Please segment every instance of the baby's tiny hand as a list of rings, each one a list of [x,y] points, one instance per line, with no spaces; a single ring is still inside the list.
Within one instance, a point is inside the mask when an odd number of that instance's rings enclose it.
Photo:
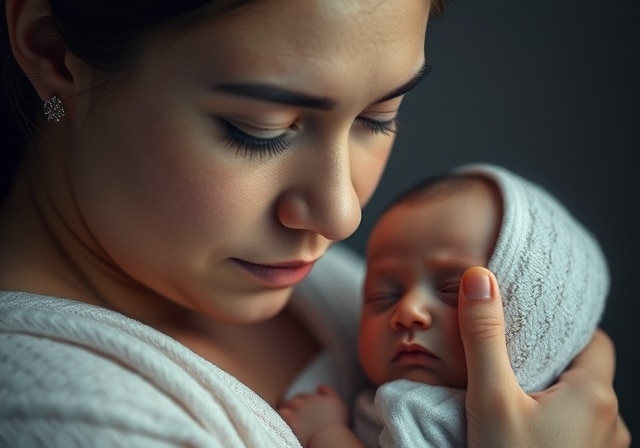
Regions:
[[[336,391],[328,386],[322,385],[317,388],[316,393],[299,394],[295,396],[281,405],[278,410],[283,418],[292,429],[304,447],[312,435],[318,431],[329,428],[335,425],[347,426],[349,419],[349,413],[346,405]]]

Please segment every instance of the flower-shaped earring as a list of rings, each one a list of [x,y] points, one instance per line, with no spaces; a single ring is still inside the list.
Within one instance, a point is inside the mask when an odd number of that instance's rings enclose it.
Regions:
[[[44,102],[44,113],[48,121],[60,122],[60,118],[65,117],[65,111],[61,101],[55,94],[52,98]]]

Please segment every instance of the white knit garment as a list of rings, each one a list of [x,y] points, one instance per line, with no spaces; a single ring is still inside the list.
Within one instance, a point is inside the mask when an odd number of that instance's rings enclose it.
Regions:
[[[0,291],[0,447],[15,448],[54,447],[59,448],[178,448],[270,448],[301,447],[291,429],[270,405],[237,379],[170,337],[150,327],[111,310],[71,300],[14,291]],[[332,377],[340,380],[335,387],[348,402],[366,385],[357,360],[356,343],[364,267],[362,258],[343,245],[336,244],[315,265],[313,271],[293,292],[292,307],[322,347],[336,361],[331,365],[335,370],[308,368],[301,374],[311,391]]]
[[[485,164],[466,166],[456,171],[460,173],[476,173],[492,179],[499,187],[503,198],[504,216],[496,247],[488,265],[499,281],[504,307],[507,346],[512,367],[521,386],[528,392],[544,389],[566,368],[568,364],[585,346],[592,336],[601,318],[609,291],[610,281],[607,263],[599,244],[588,230],[572,216],[570,212],[544,189],[501,167]]]
[[[601,248],[590,232],[573,217],[569,211],[544,189],[501,167],[487,164],[474,164],[455,169],[454,174],[475,174],[491,179],[498,185],[503,198],[504,216],[496,247],[488,265],[499,281],[505,314],[506,340],[510,362],[520,384],[526,392],[542,390],[553,382],[590,340],[602,316],[610,284],[608,267]],[[464,406],[464,399],[456,390],[401,380],[382,385],[375,395],[375,405],[384,427],[380,441],[382,447],[420,446],[425,447],[466,447],[465,414],[458,409]],[[455,441],[452,432],[452,428],[460,428]]]

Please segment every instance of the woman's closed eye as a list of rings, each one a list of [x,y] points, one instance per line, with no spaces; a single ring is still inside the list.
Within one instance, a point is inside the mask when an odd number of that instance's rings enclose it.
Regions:
[[[266,129],[221,119],[220,120],[225,129],[225,143],[231,147],[236,148],[238,154],[244,157],[253,157],[274,156],[286,150],[295,143],[301,132],[296,122],[287,128],[279,129]],[[375,135],[391,136],[397,131],[397,119],[379,120],[359,116],[353,124]]]
[[[357,122],[358,123],[373,134],[381,134],[386,136],[390,136],[397,132],[397,127],[398,123],[397,118],[393,118],[389,120],[377,120],[365,117],[358,117]]]
[[[289,128],[281,129],[267,129],[233,123],[226,120],[220,120],[225,128],[225,143],[230,146],[236,148],[239,155],[250,158],[256,156],[260,157],[265,156],[274,156],[288,149],[295,141],[300,134],[295,124]]]

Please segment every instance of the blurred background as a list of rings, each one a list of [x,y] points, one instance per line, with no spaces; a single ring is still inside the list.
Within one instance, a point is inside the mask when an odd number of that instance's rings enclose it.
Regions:
[[[640,258],[639,193],[640,173],[637,162],[640,145],[640,2],[636,0],[605,2],[598,0],[486,0],[482,1],[454,0],[443,16],[432,20],[429,25],[426,53],[433,70],[424,82],[406,98],[400,113],[401,130],[389,165],[374,199],[364,212],[363,225],[347,243],[362,252],[373,221],[387,202],[418,179],[470,162],[489,162],[501,164],[544,186],[560,199],[599,239],[608,258],[612,275],[612,287],[602,326],[615,342],[618,357],[615,384],[622,414],[635,438],[634,446],[640,446],[640,377],[638,368],[640,352],[640,272],[636,267]]]

